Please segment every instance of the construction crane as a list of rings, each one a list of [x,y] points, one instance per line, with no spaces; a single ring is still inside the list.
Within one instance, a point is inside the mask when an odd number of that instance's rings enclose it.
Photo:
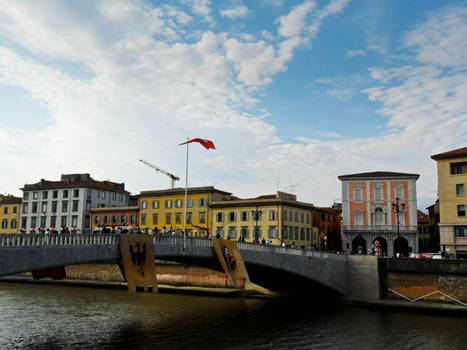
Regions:
[[[180,179],[180,178],[153,164],[147,161],[140,159],[139,161],[154,169],[158,172],[160,172],[170,177],[171,181],[171,188],[174,188],[175,184],[175,181],[179,181]]]

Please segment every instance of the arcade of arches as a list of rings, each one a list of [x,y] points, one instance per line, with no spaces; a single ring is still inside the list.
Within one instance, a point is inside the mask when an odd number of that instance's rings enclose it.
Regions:
[[[353,254],[361,254],[365,255],[371,253],[371,248],[375,243],[375,241],[378,241],[381,251],[383,256],[388,256],[388,243],[386,239],[380,236],[374,238],[368,246],[367,240],[359,234],[352,240],[352,246],[351,250]],[[392,250],[395,256],[399,252],[403,256],[407,257],[412,250],[406,238],[400,237],[395,239],[392,245]]]

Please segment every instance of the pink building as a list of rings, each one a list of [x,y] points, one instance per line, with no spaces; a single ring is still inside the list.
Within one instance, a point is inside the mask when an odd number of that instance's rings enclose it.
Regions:
[[[419,177],[419,174],[413,174],[379,171],[373,172],[344,175],[338,177],[342,182],[342,198],[343,206],[342,210],[344,250],[358,254],[367,254],[375,240],[379,241],[383,251],[388,256],[394,256],[397,251],[406,256],[411,252],[418,252],[416,182]],[[394,208],[398,202],[399,212]]]

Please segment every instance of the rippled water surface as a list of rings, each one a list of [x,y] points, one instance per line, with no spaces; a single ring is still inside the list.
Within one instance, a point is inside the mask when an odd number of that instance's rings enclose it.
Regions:
[[[56,286],[0,283],[0,349],[22,348],[41,349],[186,349],[463,349],[467,349],[467,319],[396,312],[371,311],[361,308],[327,305],[316,306],[302,299],[260,300],[162,294],[129,293],[125,291]]]

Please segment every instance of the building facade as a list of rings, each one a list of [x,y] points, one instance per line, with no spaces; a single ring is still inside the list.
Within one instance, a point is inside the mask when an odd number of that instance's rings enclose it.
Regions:
[[[277,191],[277,195],[266,195],[255,198],[247,199],[235,198],[228,200],[212,202],[210,206],[213,218],[212,227],[212,233],[223,238],[253,242],[271,241],[274,245],[279,245],[283,242],[287,245],[312,247],[313,211],[315,207],[311,204],[297,201],[295,195]]]
[[[439,199],[433,204],[425,209],[429,210],[428,211],[430,225],[431,239],[430,248],[430,252],[440,252],[440,237],[439,224],[440,220],[439,211]]]
[[[91,209],[91,230],[104,227],[110,227],[122,229],[128,229],[134,227],[138,227],[139,219],[139,206],[123,206],[121,207],[99,207]]]
[[[174,188],[170,189],[147,191],[143,191],[138,195],[139,199],[139,225],[141,228],[160,229],[170,229],[183,231],[184,225],[184,214],[185,188]],[[188,188],[187,195],[187,216],[186,229],[189,234],[205,236],[211,234],[210,229],[212,225],[212,216],[209,209],[209,205],[214,201],[219,201],[231,198],[231,193],[219,190],[211,186],[205,187],[196,187]]]
[[[440,220],[439,224],[440,234],[440,244],[444,253],[461,258],[467,258],[467,218],[466,214],[467,202],[466,192],[467,180],[467,147],[462,148],[430,156],[437,162],[438,176],[439,212]]]
[[[1,224],[0,229],[0,234],[14,234],[19,233],[20,216],[21,204],[22,201],[20,197],[15,197],[11,195],[4,196],[0,196],[0,220]]]
[[[317,229],[318,236],[313,241],[313,246],[317,248],[333,251],[342,251],[341,232],[341,212],[338,208],[318,207],[313,210],[313,224]]]
[[[98,181],[91,178],[89,174],[67,174],[61,176],[60,181],[50,181],[42,179],[36,184],[26,184],[21,189],[23,193],[21,216],[21,228],[29,232],[35,232],[39,229],[52,231],[67,228],[73,231],[82,232],[91,228],[91,208],[96,207],[128,206],[129,195],[124,184],[107,181]]]
[[[393,256],[398,252],[406,256],[412,252],[418,252],[416,182],[419,177],[419,174],[411,174],[379,171],[373,172],[344,175],[337,177],[342,183],[342,218],[343,222],[344,250],[356,254],[366,254],[376,240],[379,240],[384,255]],[[400,211],[395,211],[393,206],[397,203]]]

